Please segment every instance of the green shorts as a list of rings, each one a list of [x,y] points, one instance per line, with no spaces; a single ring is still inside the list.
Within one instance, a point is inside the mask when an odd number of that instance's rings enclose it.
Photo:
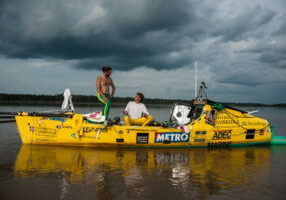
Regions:
[[[102,110],[102,115],[106,116],[105,117],[105,120],[109,119],[108,118],[111,101],[110,103],[110,95],[108,94],[103,94],[106,96],[106,100],[104,103],[104,99],[98,92],[98,97],[99,101],[103,103],[104,104]]]

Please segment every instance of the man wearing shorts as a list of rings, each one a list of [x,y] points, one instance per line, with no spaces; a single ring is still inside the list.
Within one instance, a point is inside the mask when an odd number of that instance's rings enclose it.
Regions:
[[[109,66],[103,66],[102,69],[103,74],[96,79],[96,84],[98,95],[98,97],[99,101],[103,103],[102,114],[103,115],[105,116],[105,120],[109,119],[108,118],[110,106],[110,101],[113,96],[114,96],[115,90],[115,86],[111,78],[112,68]],[[110,85],[112,87],[112,91],[111,96],[109,90]]]

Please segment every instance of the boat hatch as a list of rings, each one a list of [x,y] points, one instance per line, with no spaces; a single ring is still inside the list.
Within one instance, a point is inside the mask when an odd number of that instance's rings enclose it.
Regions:
[[[174,104],[172,109],[171,111],[170,118],[170,122],[174,124],[183,125],[185,125],[189,123],[190,122],[190,118],[188,116],[189,112],[190,114],[191,107],[189,105],[182,103],[178,103]]]
[[[170,122],[174,124],[181,125],[185,125],[191,122],[192,122],[200,117],[201,117],[202,113],[203,113],[203,109],[205,105],[196,105],[194,104],[191,106],[188,105],[183,103],[175,103],[171,111],[170,118]]]
[[[246,139],[254,139],[255,133],[255,129],[248,129],[246,133]]]

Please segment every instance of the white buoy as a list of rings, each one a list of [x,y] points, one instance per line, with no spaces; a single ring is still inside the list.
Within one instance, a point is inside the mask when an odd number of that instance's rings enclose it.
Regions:
[[[61,110],[64,111],[70,111],[68,110],[74,111],[74,108],[72,102],[72,98],[71,93],[69,88],[67,89],[65,89],[63,96],[64,96],[64,100],[62,104]]]

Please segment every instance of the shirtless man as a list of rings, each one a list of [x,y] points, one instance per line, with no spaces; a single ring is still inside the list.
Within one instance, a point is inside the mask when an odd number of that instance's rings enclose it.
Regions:
[[[110,76],[112,72],[112,68],[109,66],[105,66],[101,68],[103,73],[101,76],[97,77],[96,84],[98,95],[98,99],[103,103],[102,114],[103,115],[105,116],[105,120],[109,119],[108,118],[110,105],[110,99],[114,96],[115,90],[115,86]],[[112,88],[112,94],[110,95],[109,89],[110,85]]]

